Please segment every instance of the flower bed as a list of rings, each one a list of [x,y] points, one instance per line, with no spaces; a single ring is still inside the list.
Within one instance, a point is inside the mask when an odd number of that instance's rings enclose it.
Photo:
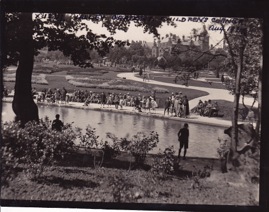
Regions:
[[[33,84],[37,84],[48,85],[48,81],[46,79],[46,75],[44,74],[41,74],[37,75],[32,75],[32,82]],[[16,78],[16,74],[14,73],[12,74],[4,74],[3,79],[4,82],[15,82]]]
[[[106,89],[116,90],[129,91],[148,92],[155,91],[158,93],[169,93],[169,90],[165,88],[157,87],[155,85],[155,87],[141,83],[129,81],[124,79],[116,79],[110,80],[112,79],[98,78],[87,78],[75,77],[68,75],[67,77],[66,75],[66,80],[71,84],[76,86],[77,87],[93,88]]]

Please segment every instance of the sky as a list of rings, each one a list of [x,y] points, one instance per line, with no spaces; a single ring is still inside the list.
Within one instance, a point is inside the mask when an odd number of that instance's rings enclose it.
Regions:
[[[211,17],[205,18],[207,17],[200,17],[203,22],[194,22],[192,21],[194,17],[184,17],[174,16],[176,17],[172,17],[177,25],[177,27],[169,26],[165,24],[160,28],[158,30],[162,38],[167,34],[172,33],[178,35],[181,39],[184,34],[185,37],[190,35],[192,29],[194,28],[202,30],[204,23],[205,25],[210,37],[209,42],[210,46],[211,44],[216,45],[219,41],[223,39],[223,34],[220,30],[212,30],[212,25],[214,25],[214,29],[218,28],[219,25],[213,22]],[[144,33],[142,27],[135,27],[134,24],[131,24],[127,32],[119,31],[119,29],[113,37],[120,40],[139,41],[153,42],[154,39],[153,34]],[[95,24],[90,21],[85,20],[84,22],[88,24],[92,31],[94,33],[110,35],[110,33],[100,24]],[[219,46],[222,47],[222,41]],[[182,22],[186,18],[186,22]]]
[[[182,38],[183,34],[186,37],[190,35],[193,28],[197,29],[201,31],[203,29],[203,25],[205,25],[210,37],[209,40],[209,45],[214,45],[214,46],[218,43],[223,39],[223,31],[220,30],[220,25],[216,23],[216,19],[219,20],[235,20],[232,18],[225,18],[205,17],[201,16],[197,17],[185,16],[184,17],[180,16],[171,16],[172,20],[176,23],[176,27],[172,26],[168,26],[165,22],[162,27],[157,29],[161,37],[165,37],[169,33],[175,34],[181,38]],[[142,27],[136,27],[132,22],[127,32],[117,30],[116,34],[112,35],[115,39],[121,40],[138,41],[154,42],[154,38],[153,34],[144,33]],[[108,36],[111,36],[105,27],[102,27],[102,23],[96,24],[87,19],[87,15],[73,14],[73,16],[80,17],[84,23],[86,23],[92,31],[93,33],[100,34],[104,34]],[[77,33],[77,35],[86,34],[83,30],[82,32]],[[221,41],[220,44],[215,48],[222,47],[222,42]],[[36,17],[39,13],[35,13],[32,17]],[[228,28],[229,24],[228,24],[226,29]]]

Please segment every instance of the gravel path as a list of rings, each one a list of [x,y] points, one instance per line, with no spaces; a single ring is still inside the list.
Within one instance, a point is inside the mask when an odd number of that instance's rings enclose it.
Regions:
[[[220,89],[209,88],[205,87],[189,86],[188,89],[191,89],[203,91],[210,93],[206,96],[204,96],[190,100],[189,103],[190,109],[194,108],[198,103],[200,99],[203,101],[211,99],[214,100],[220,99],[232,102],[234,101],[234,96],[230,94],[228,90]],[[186,88],[186,86],[172,83],[169,83],[157,81],[151,79],[148,83],[148,81],[143,81],[143,79],[136,76],[137,73],[132,73],[128,72],[130,73],[121,73],[117,75],[120,79],[121,78],[125,77],[126,79],[150,84],[168,86],[176,88]],[[252,105],[254,99],[245,97],[245,104],[248,105]],[[242,103],[242,97],[239,102]],[[256,101],[255,107],[257,107],[257,103]],[[156,72],[155,72],[153,73],[158,73]]]

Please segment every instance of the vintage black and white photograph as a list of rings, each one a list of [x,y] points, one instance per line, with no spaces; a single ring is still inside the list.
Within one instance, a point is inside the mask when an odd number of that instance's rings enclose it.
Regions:
[[[260,154],[262,77],[263,51],[263,19],[246,17],[166,16],[110,14],[49,13],[7,12],[4,16],[4,57],[2,92],[1,153],[2,172],[1,177],[1,200],[55,201],[95,203],[137,203],[156,204],[203,205],[259,206],[260,194]]]

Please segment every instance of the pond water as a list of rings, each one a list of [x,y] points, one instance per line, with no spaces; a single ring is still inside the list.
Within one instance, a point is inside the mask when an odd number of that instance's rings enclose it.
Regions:
[[[106,132],[110,132],[119,137],[124,137],[127,135],[131,136],[141,131],[154,131],[158,132],[160,141],[157,148],[155,148],[151,153],[158,153],[159,149],[163,150],[167,147],[173,145],[176,150],[176,155],[179,144],[177,137],[178,132],[185,122],[182,120],[172,120],[146,116],[136,115],[132,115],[114,112],[97,111],[93,110],[70,108],[49,105],[47,106],[39,105],[39,117],[43,118],[47,116],[52,120],[54,119],[56,114],[60,114],[60,119],[65,123],[75,122],[73,125],[85,129],[88,124],[95,128],[97,135],[104,139],[106,138]],[[223,137],[224,128],[190,123],[189,126],[190,135],[189,140],[189,148],[186,156],[198,157],[217,158],[218,156],[216,150],[219,145],[217,138],[219,137]],[[2,122],[14,120],[15,115],[12,110],[11,103],[3,103],[2,112]]]

